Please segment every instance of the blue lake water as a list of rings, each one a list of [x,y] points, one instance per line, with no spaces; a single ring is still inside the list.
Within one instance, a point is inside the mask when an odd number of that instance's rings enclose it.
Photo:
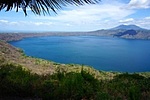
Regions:
[[[53,36],[49,37],[40,37],[28,38],[18,41],[14,41],[9,43],[24,50],[25,54],[32,56],[41,58],[61,63],[71,63],[88,65],[94,67],[95,69],[108,71],[112,71],[133,72],[143,72],[150,71],[150,40],[132,40],[116,38],[108,37],[88,36],[61,36],[63,37],[55,36]]]

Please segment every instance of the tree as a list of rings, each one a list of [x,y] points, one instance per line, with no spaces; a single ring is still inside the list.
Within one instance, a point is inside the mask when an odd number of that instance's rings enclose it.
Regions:
[[[26,9],[29,8],[30,8],[32,12],[38,15],[45,14],[43,15],[48,14],[50,14],[50,11],[52,11],[56,13],[57,8],[58,9],[61,9],[63,5],[64,6],[65,6],[69,4],[77,5],[92,4],[98,3],[101,0],[0,0],[0,12],[2,9],[6,9],[6,11],[9,11],[13,9],[16,9],[16,12],[18,12],[18,9],[21,8],[22,8],[23,12],[24,11],[26,17],[27,14]]]

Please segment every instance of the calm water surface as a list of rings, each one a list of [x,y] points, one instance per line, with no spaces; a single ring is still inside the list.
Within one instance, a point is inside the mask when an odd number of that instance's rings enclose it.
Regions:
[[[27,38],[19,41],[9,42],[13,45],[17,47],[22,48],[27,55],[41,58],[61,63],[72,63],[88,65],[94,67],[95,69],[108,71],[112,71],[133,72],[141,72],[150,71],[150,40],[131,40],[123,39],[108,37],[88,36],[65,36],[63,37],[53,36],[51,37],[45,37]]]

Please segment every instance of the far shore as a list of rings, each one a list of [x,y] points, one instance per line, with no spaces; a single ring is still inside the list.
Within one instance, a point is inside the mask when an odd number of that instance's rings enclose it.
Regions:
[[[7,42],[16,41],[26,38],[32,37],[36,37],[51,36],[102,36],[102,35],[95,33],[96,34],[92,34],[89,32],[53,32],[45,33],[47,32],[43,33],[0,33],[0,40]]]
[[[100,30],[96,31],[82,32],[40,32],[36,33],[38,32],[28,33],[23,32],[17,33],[11,33],[13,32],[7,33],[6,32],[4,33],[0,32],[0,40],[7,42],[13,41],[17,41],[25,38],[34,37],[52,36],[99,36],[112,37],[116,37],[126,39],[137,39],[146,40],[150,40],[150,31],[146,30],[148,31],[137,31],[136,30],[137,34],[133,35],[128,34],[128,33],[124,35],[120,36],[116,35],[120,33],[120,32],[124,32],[126,30]]]

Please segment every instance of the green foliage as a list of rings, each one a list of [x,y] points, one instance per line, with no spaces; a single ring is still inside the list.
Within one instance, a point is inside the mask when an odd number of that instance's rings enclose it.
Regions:
[[[65,71],[61,70],[58,68],[56,73],[52,75],[43,75],[31,74],[30,71],[24,69],[20,66],[16,66],[11,64],[6,64],[8,65],[1,65],[0,68],[0,98],[8,97],[31,98],[31,99],[58,100],[62,99],[65,100],[76,100],[87,99],[92,100],[90,99],[97,100],[120,100],[124,99],[129,100],[150,100],[150,79],[139,75],[140,74],[130,74],[126,73],[117,75],[114,79],[110,80],[98,80],[93,77],[94,76],[90,74],[82,68],[80,73],[71,72],[67,73]]]
[[[0,86],[0,94],[8,96],[14,96],[25,97],[33,95],[33,92],[32,85],[34,82],[34,80],[39,76],[33,75],[28,71],[25,71],[21,66],[17,66],[10,64],[6,64],[8,65],[4,65],[0,66],[0,81],[1,79]],[[29,93],[30,90],[30,95]]]

